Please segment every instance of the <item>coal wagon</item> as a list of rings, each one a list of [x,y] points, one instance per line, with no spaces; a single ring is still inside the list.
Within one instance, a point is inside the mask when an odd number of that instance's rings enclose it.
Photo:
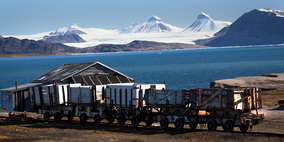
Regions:
[[[257,110],[262,108],[261,96],[260,89],[256,88],[248,88],[226,89],[196,88],[198,89],[186,90],[163,90],[163,91],[151,89],[146,91],[145,97],[146,101],[147,108],[154,108],[162,112],[156,117],[156,121],[159,121],[162,128],[168,128],[169,123],[173,123],[177,129],[182,129],[185,124],[189,124],[191,129],[195,129],[198,124],[207,124],[208,130],[213,131],[217,130],[217,126],[222,126],[225,132],[232,132],[234,129],[234,127],[239,127],[242,132],[246,131],[254,125],[260,124],[264,118],[264,114],[258,114]]]

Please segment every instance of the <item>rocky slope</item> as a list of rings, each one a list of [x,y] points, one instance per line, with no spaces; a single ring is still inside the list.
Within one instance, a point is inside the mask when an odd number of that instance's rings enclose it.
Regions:
[[[54,43],[50,43],[46,41],[41,40],[39,41],[25,39],[21,40],[13,37],[10,37],[6,38],[0,38],[0,55],[9,54],[48,54],[52,55],[59,54],[63,54],[77,52],[77,48],[67,46],[62,44]]]
[[[244,14],[233,23],[229,28],[227,32],[227,33],[220,37],[219,37],[204,45],[209,46],[217,47],[222,46],[234,46],[257,45],[276,44],[280,44],[284,43],[284,13],[283,11],[268,9],[256,9],[251,11]]]
[[[65,35],[49,36],[45,36],[44,39],[49,42],[54,43],[72,43],[87,42],[78,35],[76,34],[63,34]]]

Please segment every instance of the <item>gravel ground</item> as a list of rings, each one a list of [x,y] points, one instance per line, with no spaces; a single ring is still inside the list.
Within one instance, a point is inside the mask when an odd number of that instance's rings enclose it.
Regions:
[[[159,123],[154,123],[153,127],[146,127],[143,122],[142,125],[137,128],[132,128],[129,122],[123,127],[119,127],[115,124],[110,125],[103,121],[101,125],[94,125],[90,119],[86,124],[80,124],[77,119],[71,123],[64,121],[57,123],[51,121],[47,122],[40,120],[24,120],[20,121],[1,118],[0,121],[0,140],[3,141],[71,141],[284,141],[284,109],[274,106],[270,106],[258,111],[260,113],[265,113],[265,119],[263,124],[255,126],[254,127],[251,132],[243,133],[236,127],[233,133],[227,133],[223,131],[221,127],[218,127],[217,131],[213,132],[208,131],[206,126],[202,127],[200,126],[194,131],[190,130],[188,126],[185,126],[185,129],[180,131],[175,130],[174,126],[170,124],[170,128],[166,130],[159,129]]]
[[[277,100],[282,99],[284,100],[284,92],[274,91],[268,91],[263,93],[263,109],[258,110],[258,114],[264,114],[265,118],[262,124],[254,126],[251,132],[241,133],[239,129],[236,126],[233,133],[227,133],[223,131],[222,127],[218,126],[217,131],[212,132],[207,130],[207,126],[198,126],[197,130],[192,131],[187,124],[184,129],[185,130],[177,131],[171,123],[170,127],[166,130],[162,130],[159,126],[159,123],[154,123],[152,127],[146,127],[144,123],[141,123],[139,127],[133,128],[128,120],[126,126],[122,127],[117,126],[116,123],[110,125],[104,120],[101,125],[96,125],[90,120],[85,124],[80,124],[78,117],[70,124],[65,117],[62,122],[56,123],[51,120],[49,122],[45,122],[41,119],[37,120],[12,120],[4,118],[0,118],[0,141],[54,141],[134,141],[189,141],[254,141],[284,141],[284,108],[277,107]]]

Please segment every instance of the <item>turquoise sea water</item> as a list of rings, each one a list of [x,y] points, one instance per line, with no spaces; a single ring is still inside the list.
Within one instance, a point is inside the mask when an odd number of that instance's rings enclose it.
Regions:
[[[15,81],[18,81],[18,84],[23,84],[32,82],[32,80],[49,71],[65,63],[77,63],[98,61],[122,73],[135,79],[139,83],[162,83],[165,79],[167,89],[187,89],[209,87],[209,83],[214,80],[245,76],[258,76],[267,73],[279,73],[284,72],[284,45],[279,45],[275,46],[259,46],[243,47],[221,48],[196,49],[184,50],[158,51],[136,52],[112,53],[77,55],[52,56],[32,57],[4,58],[0,59],[0,89],[15,86]]]

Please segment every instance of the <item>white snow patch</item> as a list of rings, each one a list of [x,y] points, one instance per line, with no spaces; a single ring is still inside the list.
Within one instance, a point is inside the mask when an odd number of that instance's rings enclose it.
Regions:
[[[284,11],[280,10],[277,10],[265,8],[260,8],[262,9],[258,9],[259,11],[268,12],[276,14],[277,17],[284,17]]]
[[[47,32],[46,32],[30,35],[3,35],[3,37],[14,37],[19,39],[23,39],[38,40],[42,40],[44,36],[48,35],[51,31]]]

